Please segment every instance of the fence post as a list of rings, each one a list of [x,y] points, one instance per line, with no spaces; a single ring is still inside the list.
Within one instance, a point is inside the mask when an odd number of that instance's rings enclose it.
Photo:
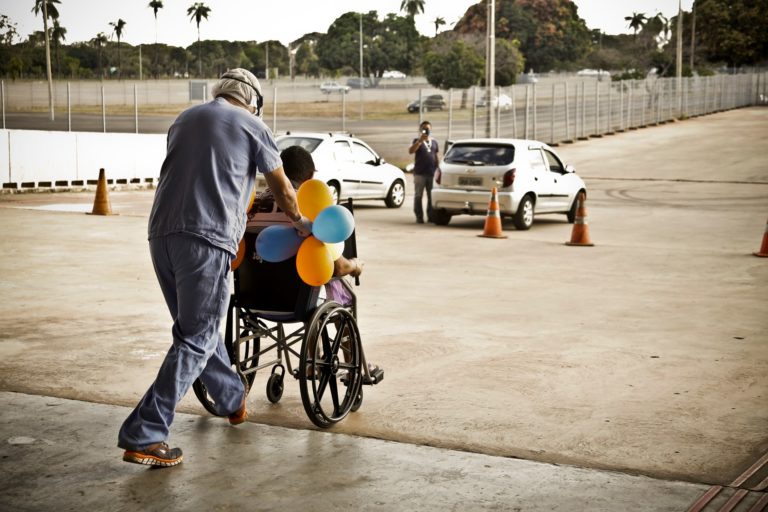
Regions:
[[[633,105],[634,101],[633,92],[635,79],[629,80],[628,99],[628,111],[627,115],[628,129],[631,130],[633,129]]]
[[[449,109],[448,116],[449,114],[448,120],[448,124],[447,141],[451,140],[452,129],[453,115],[453,94],[454,90],[452,87],[449,91],[449,103],[448,105]],[[446,149],[444,146],[444,153]]]
[[[103,132],[106,133],[106,126],[105,97],[105,93],[104,86],[102,83],[101,88],[102,112],[102,120]]]
[[[620,89],[620,106],[619,132],[624,132],[624,80],[619,81]]]
[[[71,94],[70,83],[68,80],[66,89],[67,91],[67,109],[68,127],[68,131],[71,132],[72,131],[71,114]]]
[[[2,104],[2,128],[6,130],[6,126],[5,103],[5,83],[3,79],[0,83],[0,101]]]
[[[646,83],[644,80],[643,87],[641,90],[641,99],[640,103],[641,107],[640,109],[641,113],[640,127],[645,129],[646,125],[645,121],[646,109]]]
[[[550,106],[551,110],[550,123],[550,145],[554,145],[555,141],[555,132],[554,128],[555,124],[555,102],[556,84],[553,82],[552,87]]]
[[[137,89],[137,85],[134,81],[133,87],[134,107],[135,134],[139,134],[138,123],[138,100]],[[206,88],[204,85],[204,99],[206,96],[205,94]]]
[[[538,140],[537,111],[537,91],[535,83],[531,85],[532,95],[532,111],[533,109],[532,116],[532,137],[534,140]]]
[[[568,83],[566,80],[564,84],[565,86],[565,142],[573,142],[570,138],[570,121],[569,116],[570,118],[569,105],[569,98]]]
[[[516,111],[516,102],[515,89],[514,84],[511,88],[512,113],[512,137],[517,139],[517,132]]]
[[[277,107],[278,103],[277,102],[278,89],[275,85],[273,88],[273,119],[272,128],[273,134],[277,134]]]
[[[500,133],[501,115],[501,95],[502,91],[500,86],[497,86],[496,96],[497,96],[496,120],[495,133],[495,138],[499,138]]]
[[[420,127],[423,121],[423,89],[420,88],[419,91],[418,103],[419,111],[419,125]],[[362,90],[362,82],[360,86]]]
[[[472,138],[476,138],[477,103],[477,87],[473,87],[473,102],[472,125]],[[420,98],[421,100],[421,95]]]
[[[595,131],[594,136],[600,136],[599,119],[599,99],[600,101],[599,92],[599,78],[595,83]]]
[[[529,106],[530,86],[526,84],[525,91],[525,99],[524,122],[524,138],[529,140]]]
[[[607,129],[606,134],[611,135],[614,133],[612,127],[612,93],[613,85],[611,80],[608,85],[608,110]]]

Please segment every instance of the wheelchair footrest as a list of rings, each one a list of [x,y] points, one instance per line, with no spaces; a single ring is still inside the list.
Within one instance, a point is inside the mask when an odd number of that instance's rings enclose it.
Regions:
[[[377,367],[370,373],[370,378],[367,374],[363,374],[363,378],[362,385],[376,385],[384,379],[384,369]]]

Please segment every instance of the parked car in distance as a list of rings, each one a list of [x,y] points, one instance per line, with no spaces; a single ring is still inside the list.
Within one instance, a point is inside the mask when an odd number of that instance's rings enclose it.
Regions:
[[[388,208],[400,208],[405,200],[405,175],[399,168],[386,162],[367,144],[360,139],[343,134],[306,132],[290,132],[276,138],[277,147],[281,151],[291,146],[300,146],[310,152],[314,160],[316,171],[314,178],[319,179],[328,184],[336,203],[351,198],[358,200],[383,200]],[[263,176],[259,173],[256,184],[257,190],[262,190],[267,186]]]
[[[418,112],[420,108],[422,111],[443,110],[447,106],[443,96],[440,94],[433,94],[422,98],[421,103],[418,98],[407,105],[407,109],[409,113],[413,113]]]
[[[374,83],[370,78],[366,77],[361,78],[357,77],[353,77],[348,79],[346,83],[348,87],[356,89],[360,89],[362,83],[362,88],[369,88],[374,87]]]
[[[320,91],[325,94],[329,94],[338,92],[343,94],[347,92],[351,89],[347,86],[342,85],[337,82],[325,82],[320,85]]]
[[[569,223],[575,221],[578,193],[587,191],[585,183],[576,173],[572,166],[563,164],[562,160],[551,147],[539,141],[516,139],[468,139],[455,141],[447,151],[440,166],[441,172],[436,177],[432,193],[433,221],[439,225],[447,225],[455,214],[486,215],[491,189],[496,186],[501,217],[511,217],[516,228],[520,230],[528,230],[533,223],[535,215],[550,213],[566,214]]]
[[[529,73],[521,74],[516,83],[523,84],[534,84],[539,82],[538,78],[532,71],[527,72]]]
[[[394,70],[387,70],[389,71],[384,71],[382,75],[382,78],[387,79],[404,79],[406,78],[406,74],[400,71]]]
[[[500,109],[505,111],[511,109],[512,105],[512,101],[511,97],[505,94],[499,94],[498,96],[494,95],[491,98],[490,105],[492,109],[500,108]],[[483,97],[478,99],[476,103],[477,107],[486,107],[488,103],[484,95]]]

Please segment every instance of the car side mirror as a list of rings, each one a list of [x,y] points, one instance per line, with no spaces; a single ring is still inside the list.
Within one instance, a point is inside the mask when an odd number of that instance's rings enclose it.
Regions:
[[[575,173],[575,168],[574,166],[570,164],[566,164],[565,169],[566,172],[569,173]]]

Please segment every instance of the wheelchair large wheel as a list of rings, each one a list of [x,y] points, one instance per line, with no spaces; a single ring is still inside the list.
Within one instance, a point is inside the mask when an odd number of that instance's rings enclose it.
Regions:
[[[349,310],[332,301],[320,306],[313,315],[302,344],[299,372],[300,388],[303,405],[310,420],[319,427],[326,428],[343,419],[350,411],[358,398],[362,380],[361,350],[360,337],[355,318]]]

